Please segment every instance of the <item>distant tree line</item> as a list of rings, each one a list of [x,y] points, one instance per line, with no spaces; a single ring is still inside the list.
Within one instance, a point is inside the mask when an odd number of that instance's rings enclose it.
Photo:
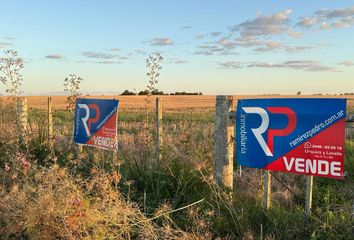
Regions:
[[[165,93],[162,91],[158,91],[160,90],[156,89],[151,92],[152,95],[203,95],[203,93],[201,92],[188,92],[182,91],[184,92]],[[137,95],[148,95],[148,90],[140,91],[136,93],[128,90],[124,90],[120,95],[124,96]]]

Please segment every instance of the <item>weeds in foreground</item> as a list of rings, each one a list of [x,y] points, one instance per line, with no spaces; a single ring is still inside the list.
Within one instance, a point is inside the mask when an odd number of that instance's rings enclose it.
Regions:
[[[117,185],[120,179],[117,175],[99,171],[93,172],[90,180],[84,180],[70,175],[66,169],[54,165],[49,169],[37,168],[33,165],[30,172],[25,172],[20,169],[6,169],[0,174],[4,179],[4,183],[1,188],[0,209],[1,216],[0,223],[0,233],[3,238],[55,239],[160,239],[164,238],[171,239],[202,239],[195,233],[187,233],[171,225],[171,221],[166,221],[160,227],[142,213],[136,204],[125,200],[119,192],[113,186]]]
[[[213,173],[213,143],[214,126],[212,122],[198,118],[194,120],[178,116],[165,122],[164,149],[164,160],[158,173],[153,153],[154,147],[145,149],[147,155],[145,172],[142,167],[141,134],[138,130],[139,118],[128,113],[120,113],[119,152],[117,162],[109,152],[92,148],[84,148],[80,159],[75,158],[75,150],[70,143],[69,129],[73,126],[63,126],[63,135],[58,135],[54,144],[54,149],[56,161],[52,161],[45,152],[46,144],[43,134],[35,134],[29,144],[28,152],[18,155],[18,149],[13,147],[7,140],[7,136],[0,136],[0,178],[2,182],[0,206],[0,221],[1,237],[6,239],[21,238],[36,239],[49,234],[64,239],[106,238],[137,239],[303,239],[346,239],[351,238],[354,224],[350,217],[352,204],[353,168],[353,143],[350,139],[346,143],[346,153],[345,168],[348,174],[343,182],[320,178],[315,178],[313,210],[310,224],[305,224],[303,211],[305,182],[303,176],[277,173],[277,177],[283,181],[300,198],[295,198],[288,190],[274,180],[273,184],[272,207],[268,213],[264,212],[261,204],[262,194],[259,182],[262,172],[252,169],[244,169],[241,177],[236,175],[234,191],[232,197],[214,184]],[[160,173],[159,195],[157,193],[156,180]],[[31,118],[40,118],[40,114],[30,113]],[[54,113],[57,118],[63,118],[62,113]],[[34,125],[33,130],[45,131]],[[137,116],[145,116],[143,112]],[[117,213],[116,208],[122,211]]]

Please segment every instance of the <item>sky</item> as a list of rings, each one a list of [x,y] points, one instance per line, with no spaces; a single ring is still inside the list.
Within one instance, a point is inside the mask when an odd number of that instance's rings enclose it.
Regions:
[[[52,94],[63,94],[63,81],[70,74],[76,74],[84,79],[81,86],[82,93],[117,94],[126,89],[139,91],[145,89],[147,82],[145,61],[149,54],[160,52],[163,57],[162,67],[157,88],[165,92],[186,91],[210,94],[294,94],[299,91],[305,94],[354,92],[354,1],[325,0],[320,1],[290,0],[249,0],[245,1],[227,0],[152,0],[148,1],[126,0],[63,0],[59,1],[49,0],[0,0],[0,57],[4,56],[3,51],[9,49],[15,49],[24,60],[23,79],[22,89],[25,95]],[[4,92],[5,86],[0,84],[0,93]]]

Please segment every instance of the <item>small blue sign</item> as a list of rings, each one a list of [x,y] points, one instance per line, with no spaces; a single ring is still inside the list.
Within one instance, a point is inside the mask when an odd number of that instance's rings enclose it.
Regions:
[[[77,99],[76,103],[75,112],[74,142],[79,144],[83,144],[111,150],[116,150],[117,146],[117,115],[119,100],[97,99]]]

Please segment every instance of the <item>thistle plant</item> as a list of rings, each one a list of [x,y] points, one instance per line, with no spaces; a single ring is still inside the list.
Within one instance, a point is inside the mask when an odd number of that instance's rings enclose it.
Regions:
[[[79,91],[80,89],[80,85],[83,80],[82,78],[74,74],[70,74],[69,77],[65,78],[64,83],[64,92],[68,95],[67,100],[67,107],[66,107],[71,113],[73,112],[75,107],[76,99],[81,95]]]
[[[163,58],[160,53],[156,52],[157,53],[150,54],[148,58],[146,60],[146,66],[148,70],[147,74],[148,80],[147,89],[146,89],[148,94],[146,100],[145,98],[146,105],[147,119],[146,123],[148,123],[148,116],[149,110],[151,103],[151,96],[156,89],[156,86],[158,82],[157,78],[158,78],[160,74],[160,70],[162,69],[161,62]]]
[[[146,188],[147,188],[145,179],[146,177],[147,160],[149,151],[149,146],[151,142],[152,138],[151,137],[151,133],[149,127],[149,115],[151,104],[151,96],[156,89],[156,85],[158,82],[157,78],[158,78],[160,74],[159,71],[162,69],[161,62],[163,58],[160,53],[156,52],[157,53],[150,54],[146,60],[147,73],[148,81],[146,92],[147,92],[147,97],[145,98],[146,106],[146,121],[144,125],[142,140],[144,147],[141,155],[143,164],[143,172],[142,176],[144,180],[144,212],[146,215]]]
[[[159,72],[162,68],[161,64],[160,64],[163,59],[163,58],[160,53],[157,52],[152,54],[146,59],[146,66],[148,69],[147,75],[148,79],[148,83],[147,88],[148,92],[148,96],[151,96],[154,90],[156,90],[156,88],[155,87],[158,82],[157,78],[158,78],[160,74]]]
[[[6,50],[5,52],[4,50],[5,56],[0,58],[0,71],[3,75],[4,76],[0,76],[0,82],[7,86],[6,93],[7,93],[15,99],[21,94],[20,88],[22,84],[23,79],[21,73],[20,75],[20,70],[24,67],[23,63],[23,59],[19,57],[17,51],[13,50]]]
[[[4,84],[7,87],[5,91],[11,97],[12,103],[14,108],[10,108],[10,110],[15,116],[15,121],[18,127],[16,128],[20,135],[20,139],[21,143],[25,143],[27,127],[27,109],[26,105],[23,101],[19,99],[19,95],[23,92],[20,90],[23,80],[22,76],[19,71],[24,67],[23,63],[23,59],[19,57],[17,51],[13,50],[5,50],[5,56],[0,58],[0,83]]]

